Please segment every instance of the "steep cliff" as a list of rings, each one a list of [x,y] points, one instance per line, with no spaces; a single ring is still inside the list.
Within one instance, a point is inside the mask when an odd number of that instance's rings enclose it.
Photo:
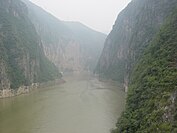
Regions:
[[[177,10],[175,10],[173,14],[169,17],[158,33],[142,55],[142,56],[134,68],[129,89],[126,108],[125,112],[122,115],[117,124],[117,129],[112,133],[156,133],[154,132],[161,133],[177,133]]]
[[[81,61],[83,67],[86,68],[90,68],[92,71],[95,68],[102,51],[104,44],[105,38],[106,40],[106,35],[102,33],[96,31],[78,22],[69,22],[65,21],[64,24],[68,26],[72,31],[73,35],[74,33],[74,39],[79,43],[81,50],[80,48],[81,57],[80,61]]]
[[[29,9],[29,16],[35,27],[38,33],[38,34],[41,38],[43,47],[44,47],[45,54],[60,70],[65,71],[78,71],[89,68],[92,69],[96,66],[96,63],[101,53],[106,36],[102,33],[97,32],[89,28],[84,25],[77,22],[69,22],[61,21],[56,18],[39,7],[35,5],[27,0],[22,0],[25,2]]]
[[[28,86],[34,83],[41,82],[45,82],[60,77],[58,70],[45,56],[41,44],[39,37],[36,32],[34,27],[28,17],[28,10],[24,3],[18,0],[1,0],[0,3],[0,90],[9,89],[16,89],[22,86]]]
[[[142,54],[144,50],[152,39],[163,23],[165,19],[173,10],[177,6],[177,1],[175,0],[132,0],[128,6],[119,14],[111,32],[108,36],[106,40],[104,48],[98,64],[96,69],[96,73],[99,73],[102,77],[109,78],[118,81],[125,84],[125,89],[127,90],[130,75],[133,67],[136,62]]]
[[[122,114],[117,123],[117,129],[113,130],[112,133],[156,133],[154,132],[163,133],[176,133],[177,131],[177,80],[177,38],[176,40],[177,32],[177,0],[132,0],[128,6],[120,13],[111,32],[107,37],[103,51],[95,71],[103,77],[119,81],[120,83],[124,83],[125,90],[128,91],[125,111]]]

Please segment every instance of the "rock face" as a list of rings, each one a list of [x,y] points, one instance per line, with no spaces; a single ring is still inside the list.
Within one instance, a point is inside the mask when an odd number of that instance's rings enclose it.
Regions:
[[[18,0],[1,0],[0,3],[0,88],[5,95],[5,90],[16,89],[22,86],[29,86],[34,83],[40,82],[44,82],[55,79],[60,77],[60,75],[57,68],[45,57],[39,36],[37,34],[35,28],[28,17],[28,10],[25,4]]]
[[[153,133],[157,132],[160,133],[164,132],[175,133],[177,132],[177,100],[176,96],[177,88],[177,39],[176,40],[177,32],[177,0],[132,0],[128,6],[120,13],[111,32],[107,37],[103,51],[95,71],[103,77],[119,81],[119,82],[124,84],[125,90],[128,91],[125,111],[123,112],[116,125],[118,127],[111,133]]]
[[[154,133],[156,132],[161,133],[165,132],[166,133],[177,133],[177,36],[177,10],[175,9],[173,14],[169,17],[163,26],[162,26],[157,35],[155,35],[153,40],[146,49],[140,58],[138,62],[134,68],[131,78],[131,83],[129,84],[129,88],[128,92],[126,109],[122,115],[119,119],[117,125],[117,129],[112,133],[120,133],[124,132],[129,133]]]
[[[102,49],[104,40],[106,36],[103,34],[95,31],[77,22],[64,22],[57,19],[48,13],[28,1],[24,0],[23,1],[17,0],[1,0],[0,3],[0,97],[5,97],[17,95],[28,91],[28,86],[30,87],[32,84],[37,83],[47,82],[53,80],[57,78],[61,78],[61,74],[59,72],[59,68],[63,71],[79,71],[90,68],[91,69],[95,66]]]
[[[119,14],[111,32],[108,36],[106,40],[104,48],[98,64],[96,68],[95,72],[99,74],[103,77],[108,78],[119,81],[119,82],[124,83],[125,89],[127,90],[131,72],[138,59],[141,57],[144,50],[149,44],[152,39],[159,29],[168,15],[172,13],[173,9],[176,7],[177,1],[175,0],[132,0],[132,2]]]
[[[0,98],[5,98],[12,97],[24,94],[26,94],[35,89],[37,89],[39,84],[38,83],[34,83],[29,86],[21,86],[18,88],[15,89],[17,90],[11,89],[6,89],[0,90]]]
[[[51,15],[39,7],[35,5],[27,0],[23,0],[24,3],[28,6],[29,12],[29,17],[33,23],[36,29],[38,34],[41,38],[42,46],[43,46],[45,55],[62,71],[80,71],[86,69],[92,69],[95,67],[102,50],[104,42],[106,35],[93,30],[82,24],[78,22],[69,22],[61,21]]]
[[[43,45],[45,53],[46,56],[57,66],[63,71],[78,71],[82,69],[80,60],[81,56],[80,50],[80,46],[77,42],[73,40],[74,41],[69,41],[66,43],[64,43],[60,42],[59,44],[55,45],[51,44],[50,46],[45,46],[48,44],[42,43],[45,45]],[[64,49],[62,49],[62,45],[61,47],[60,43],[64,45],[63,46]],[[66,44],[68,45],[65,45]]]
[[[133,0],[119,15],[111,32],[107,37],[103,51],[96,69],[95,71],[103,77],[113,79],[125,84],[124,85],[127,92],[127,101],[125,111],[123,112],[116,125],[118,127],[111,133],[153,133],[157,132],[160,133],[164,132],[175,133],[177,132],[177,92],[177,36],[177,0]]]

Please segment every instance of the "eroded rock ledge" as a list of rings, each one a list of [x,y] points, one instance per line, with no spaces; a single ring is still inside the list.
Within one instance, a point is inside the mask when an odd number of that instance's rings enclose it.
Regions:
[[[57,79],[53,81],[49,81],[44,83],[34,83],[29,86],[21,86],[17,89],[16,90],[12,89],[6,89],[0,90],[0,99],[4,98],[8,98],[21,95],[23,94],[27,94],[34,90],[38,89],[39,88],[47,87],[56,85],[61,84],[66,82],[62,79]]]

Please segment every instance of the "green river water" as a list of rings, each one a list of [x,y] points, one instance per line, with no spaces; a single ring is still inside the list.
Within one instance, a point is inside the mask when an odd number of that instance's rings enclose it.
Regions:
[[[75,75],[67,78],[65,77],[66,83],[56,86],[45,88],[40,89],[31,93],[31,94],[5,99],[0,99],[0,133],[109,133],[111,129],[115,127],[115,124],[123,109],[125,104],[125,93],[116,85],[112,83],[106,83],[98,81],[95,77]]]

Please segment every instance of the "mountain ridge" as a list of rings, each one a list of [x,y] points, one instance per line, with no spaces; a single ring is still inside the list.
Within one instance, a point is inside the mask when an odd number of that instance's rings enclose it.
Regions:
[[[176,0],[172,0],[169,2],[168,0],[158,1],[160,0],[153,1],[149,1],[145,0],[141,1],[137,0],[133,0],[133,1],[129,3],[127,7],[119,14],[115,23],[112,30],[108,36],[105,42],[103,51],[100,58],[95,71],[96,73],[100,74],[101,77],[115,80],[119,82],[124,84],[125,91],[127,91],[127,89],[132,70],[133,67],[145,49],[167,17],[171,14],[173,10],[176,6]]]
[[[0,35],[0,56],[1,64],[0,69],[3,71],[0,71],[1,75],[0,76],[0,90],[9,90],[11,89],[16,90],[22,86],[29,86],[34,83],[38,83],[45,82],[50,80],[54,80],[56,78],[61,78],[58,68],[57,68],[45,57],[42,46],[35,29],[28,17],[28,10],[24,3],[18,0],[11,0],[7,1],[3,0],[0,3],[1,10],[0,15],[0,22],[1,28]],[[2,93],[1,95],[3,95],[3,91]]]
[[[29,17],[32,21],[36,28],[38,33],[40,36],[43,43],[45,54],[60,70],[65,71],[81,71],[87,69],[88,67],[92,70],[95,66],[101,52],[106,35],[102,33],[96,31],[82,24],[74,22],[68,22],[62,21],[48,13],[38,6],[37,6],[33,4],[29,1],[27,0],[23,0],[26,4],[30,10]],[[55,23],[51,24],[49,19],[47,18],[51,18],[55,20]],[[41,11],[43,15],[41,16]],[[61,28],[62,26],[62,32],[61,30],[60,26]],[[91,47],[94,46],[94,48]]]
[[[176,79],[177,73],[177,42],[176,38],[177,32],[176,28],[177,16],[177,9],[175,9],[174,13],[167,19],[158,32],[149,46],[148,46],[140,60],[138,62],[133,71],[133,75],[131,78],[131,82],[129,86],[129,91],[128,93],[126,109],[121,116],[118,121],[117,126],[118,128],[112,133],[127,132],[135,132],[133,133],[142,132],[168,132],[175,133],[177,130],[176,122],[177,98],[177,83]]]

